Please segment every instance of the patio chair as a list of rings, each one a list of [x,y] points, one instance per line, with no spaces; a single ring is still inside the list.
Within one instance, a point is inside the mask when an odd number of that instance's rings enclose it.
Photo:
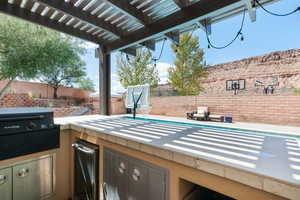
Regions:
[[[194,115],[193,113],[193,118],[197,120],[207,120],[208,118],[208,107],[199,107],[198,106],[197,111]]]

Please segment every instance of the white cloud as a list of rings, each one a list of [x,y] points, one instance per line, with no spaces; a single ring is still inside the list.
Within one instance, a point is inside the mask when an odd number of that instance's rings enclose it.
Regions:
[[[160,84],[164,84],[168,82],[168,69],[171,67],[175,67],[172,64],[160,62],[158,64],[157,62],[157,67],[160,79]],[[121,84],[119,80],[119,76],[115,73],[114,72],[111,76],[111,88],[112,94],[116,94],[123,93],[125,90],[123,86]]]
[[[80,47],[88,49],[93,49],[98,48],[98,45],[94,43],[88,42],[84,42],[80,44]]]
[[[172,67],[174,67],[174,65],[167,63],[159,62],[158,64],[157,62],[157,67],[160,79],[160,84],[164,84],[168,82],[168,69]]]
[[[121,84],[119,80],[119,76],[115,73],[113,73],[111,77],[111,90],[112,94],[116,94],[123,93],[125,90]]]

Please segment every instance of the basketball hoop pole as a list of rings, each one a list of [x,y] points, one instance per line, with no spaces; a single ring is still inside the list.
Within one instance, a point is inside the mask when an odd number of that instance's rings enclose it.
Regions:
[[[143,93],[144,92],[141,92],[137,100],[138,101],[135,101],[134,92],[132,93],[134,105],[133,110],[133,117],[135,120],[136,116],[136,111],[138,103],[140,100]]]

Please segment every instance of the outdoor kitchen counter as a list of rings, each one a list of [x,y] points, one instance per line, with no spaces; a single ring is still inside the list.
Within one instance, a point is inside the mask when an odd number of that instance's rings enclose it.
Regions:
[[[247,185],[251,187],[293,200],[299,200],[300,194],[300,149],[297,139],[289,138],[255,135],[248,135],[244,133],[228,132],[219,131],[215,132],[205,128],[176,125],[164,125],[155,122],[120,118],[120,116],[114,116],[110,117],[104,116],[94,115],[92,116],[76,117],[55,119],[56,123],[61,125],[61,130],[73,130],[80,134],[84,134],[101,139],[108,142],[123,146],[189,167],[212,174]]]

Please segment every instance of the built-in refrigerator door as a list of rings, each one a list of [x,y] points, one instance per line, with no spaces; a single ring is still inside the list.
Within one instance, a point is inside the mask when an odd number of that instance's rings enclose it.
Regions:
[[[12,200],[12,170],[11,168],[8,168],[0,170],[0,199],[3,200]]]
[[[82,141],[78,141],[73,145],[75,152],[75,177],[74,200],[98,200],[99,196],[99,153],[98,146]]]

